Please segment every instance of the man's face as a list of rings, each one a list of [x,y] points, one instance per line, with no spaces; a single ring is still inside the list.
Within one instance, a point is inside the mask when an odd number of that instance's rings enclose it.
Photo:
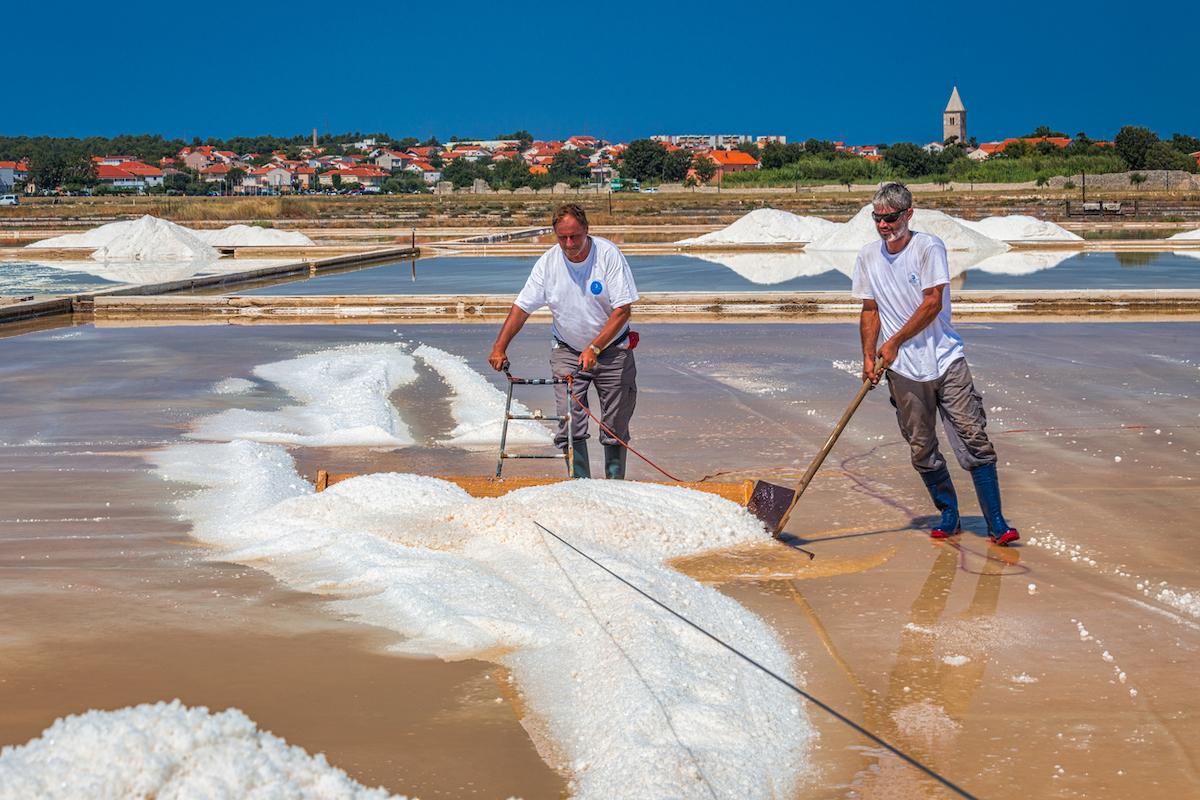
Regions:
[[[877,232],[885,242],[893,242],[901,240],[905,237],[909,229],[909,224],[912,214],[911,208],[899,212],[889,206],[875,205],[874,209],[873,218]]]
[[[572,216],[566,215],[554,227],[557,240],[567,258],[573,261],[580,261],[586,254],[588,227]]]

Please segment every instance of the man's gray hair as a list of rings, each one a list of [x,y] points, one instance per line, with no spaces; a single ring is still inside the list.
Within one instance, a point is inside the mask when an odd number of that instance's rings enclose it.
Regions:
[[[887,207],[897,211],[907,210],[912,207],[913,200],[911,192],[904,184],[894,182],[883,185],[872,197],[872,204],[876,207]]]

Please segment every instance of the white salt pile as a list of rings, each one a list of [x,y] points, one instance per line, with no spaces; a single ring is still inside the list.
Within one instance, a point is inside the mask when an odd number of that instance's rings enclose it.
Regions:
[[[323,755],[312,756],[268,732],[259,731],[252,720],[236,708],[213,714],[203,707],[187,708],[178,702],[146,704],[114,711],[93,711],[58,719],[39,737],[20,747],[6,747],[0,754],[0,800],[92,798],[98,800],[125,798],[322,798],[328,800],[383,800],[394,797],[382,789],[369,789],[349,778],[343,770],[330,766]]]
[[[220,256],[216,250],[196,236],[193,231],[168,221],[146,215],[136,220],[111,223],[80,234],[69,234],[32,243],[27,248],[96,248],[90,257],[98,261],[214,261]]]
[[[452,394],[451,412],[457,424],[443,444],[471,449],[495,449],[499,445],[504,409],[505,395],[497,389],[482,375],[469,366],[466,359],[426,345],[420,345],[413,353],[438,373],[449,386]],[[549,429],[534,420],[511,420],[508,427],[506,444],[551,445],[553,437]],[[512,413],[526,416],[531,410],[514,398]],[[547,388],[543,388],[541,396],[550,404],[548,414],[554,414],[553,398]]]
[[[796,278],[816,276],[834,269],[834,265],[828,260],[812,253],[802,252],[789,252],[785,253],[733,253],[717,254],[690,253],[689,256],[726,267],[752,283],[766,285],[782,283]]]
[[[216,230],[199,230],[194,232],[198,237],[210,245],[217,247],[247,247],[270,246],[282,247],[303,246],[313,246],[314,242],[309,237],[297,231],[287,231],[240,224],[236,224],[225,228]]]
[[[1167,238],[1171,240],[1200,240],[1200,229],[1197,229],[1189,231],[1181,232]]]
[[[260,566],[297,591],[322,591],[336,613],[395,631],[406,638],[396,650],[451,659],[482,658],[506,666],[521,690],[528,712],[521,722],[571,777],[571,795],[578,798],[727,796],[765,798],[793,795],[806,767],[813,732],[799,698],[669,616],[535,527],[540,522],[780,675],[799,681],[790,655],[768,625],[736,601],[670,568],[669,559],[722,547],[765,542],[770,536],[744,508],[713,495],[672,487],[621,481],[571,481],[519,490],[498,498],[473,498],[452,483],[417,475],[375,474],[346,480],[319,494],[297,474],[294,459],[280,446],[237,440],[222,444],[183,444],[152,455],[162,477],[200,487],[179,505],[197,538],[220,549],[219,558]],[[302,358],[253,370],[256,376],[287,385],[305,404],[269,420],[268,429],[309,426],[329,408],[315,379],[347,358],[330,351],[304,365]],[[395,382],[380,373],[408,371],[399,364],[373,371],[361,363],[347,375],[353,388],[337,397],[338,405],[373,410]],[[461,360],[434,348],[421,348],[418,354],[464,396],[476,391]],[[397,361],[396,347],[365,345],[376,360]],[[227,412],[200,423],[199,430],[227,427]]]
[[[1008,245],[972,230],[959,223],[955,218],[935,210],[916,208],[910,223],[911,230],[932,234],[942,239],[948,251],[968,251],[980,254],[998,253],[1008,249]],[[857,251],[864,245],[879,238],[871,214],[874,208],[868,203],[852,219],[811,242],[806,248],[810,251]]]
[[[1025,215],[989,216],[978,221],[972,221],[953,217],[958,223],[990,238],[1006,242],[1017,241],[1082,241],[1082,237],[1052,222]]]
[[[681,240],[677,244],[701,245],[718,244],[756,244],[809,242],[833,229],[837,224],[819,217],[796,215],[786,211],[768,208],[753,210],[725,228],[698,237]]]
[[[194,438],[224,441],[238,439],[312,446],[360,446],[399,447],[413,444],[414,438],[390,401],[390,393],[416,379],[413,357],[395,344],[364,344],[331,349],[284,361],[260,365],[254,369],[254,375],[279,386],[301,404],[272,411],[231,409],[204,420],[190,435]]]

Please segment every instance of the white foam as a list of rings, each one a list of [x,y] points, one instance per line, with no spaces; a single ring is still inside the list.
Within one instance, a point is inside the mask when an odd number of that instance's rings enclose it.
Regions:
[[[252,381],[242,378],[231,377],[222,380],[213,385],[212,392],[219,394],[243,394],[253,390],[256,384]]]
[[[544,753],[558,753],[571,777],[572,796],[583,798],[710,796],[760,798],[791,796],[807,767],[807,749],[814,735],[799,699],[536,529],[535,519],[595,555],[603,563],[783,676],[795,679],[791,658],[767,625],[732,599],[667,567],[666,558],[729,545],[766,541],[769,535],[743,508],[715,496],[675,487],[612,481],[573,481],[519,490],[499,498],[473,499],[453,484],[415,475],[377,474],[353,478],[313,495],[296,474],[290,457],[280,446],[238,442],[225,445],[181,445],[154,456],[163,476],[204,486],[181,506],[199,538],[222,548],[221,558],[258,565],[292,588],[325,593],[338,613],[396,631],[406,638],[396,649],[448,658],[482,658],[507,666],[522,691],[529,713],[523,720]]]
[[[397,447],[414,444],[412,434],[389,399],[390,393],[416,379],[414,359],[397,344],[361,344],[326,350],[292,359],[258,366],[253,371],[257,377],[276,384],[302,403],[275,411],[232,409],[202,421],[190,435],[194,438],[225,441],[238,439],[312,446],[364,446]]]
[[[948,251],[969,251],[984,255],[1008,250],[1007,244],[990,238],[966,227],[953,217],[932,209],[916,208],[910,224],[912,230],[936,235],[943,240]],[[807,250],[857,251],[864,245],[879,238],[871,214],[874,206],[867,204],[853,218],[811,242]]]
[[[1052,222],[1027,215],[992,216],[976,221],[954,218],[959,224],[993,239],[1009,242],[1016,241],[1083,241],[1082,237]]]
[[[176,700],[171,703],[146,704],[114,711],[90,711],[56,720],[41,736],[20,747],[5,747],[0,754],[0,798],[7,800],[88,798],[94,800],[153,797],[162,800],[185,800],[189,798],[325,798],[329,800],[382,800],[393,796],[382,789],[369,789],[349,778],[343,770],[330,766],[323,755],[312,756],[268,732],[259,731],[253,721],[237,708],[214,714],[202,707],[188,708]]]
[[[692,245],[795,243],[810,242],[836,227],[837,223],[816,216],[799,216],[786,211],[763,207],[750,212],[725,228],[696,237],[682,240],[676,243]]]
[[[194,231],[195,235],[208,244],[217,247],[290,246],[313,246],[314,242],[303,233],[241,224],[236,224],[222,229]]]
[[[432,368],[446,381],[452,391],[451,412],[457,425],[443,444],[471,449],[494,449],[498,447],[503,423],[505,395],[493,386],[482,374],[471,368],[464,358],[427,345],[420,345],[413,353]],[[550,445],[554,436],[543,424],[529,420],[513,420],[509,422],[506,444]],[[528,392],[538,392],[551,410],[545,413],[553,414],[554,403],[552,386],[528,388]],[[513,414],[530,414],[530,409],[514,398]]]

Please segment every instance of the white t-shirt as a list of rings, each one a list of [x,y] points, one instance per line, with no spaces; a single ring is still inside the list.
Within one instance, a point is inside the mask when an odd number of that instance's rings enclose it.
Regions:
[[[582,351],[588,347],[604,327],[614,308],[630,304],[639,298],[629,264],[616,245],[604,238],[591,236],[589,254],[583,262],[573,263],[566,258],[560,246],[556,245],[541,256],[535,264],[525,285],[514,303],[529,314],[544,306],[548,306],[553,316],[552,332],[555,337],[576,350]]]
[[[916,232],[901,253],[889,254],[882,240],[871,242],[859,251],[852,274],[852,295],[858,298],[875,300],[879,310],[883,340],[890,338],[911,318],[923,300],[923,290],[944,284],[941,312],[928,326],[900,346],[897,358],[891,369],[912,380],[931,381],[941,377],[955,360],[963,357],[963,340],[951,325],[950,279],[946,250],[942,240],[930,234]]]

